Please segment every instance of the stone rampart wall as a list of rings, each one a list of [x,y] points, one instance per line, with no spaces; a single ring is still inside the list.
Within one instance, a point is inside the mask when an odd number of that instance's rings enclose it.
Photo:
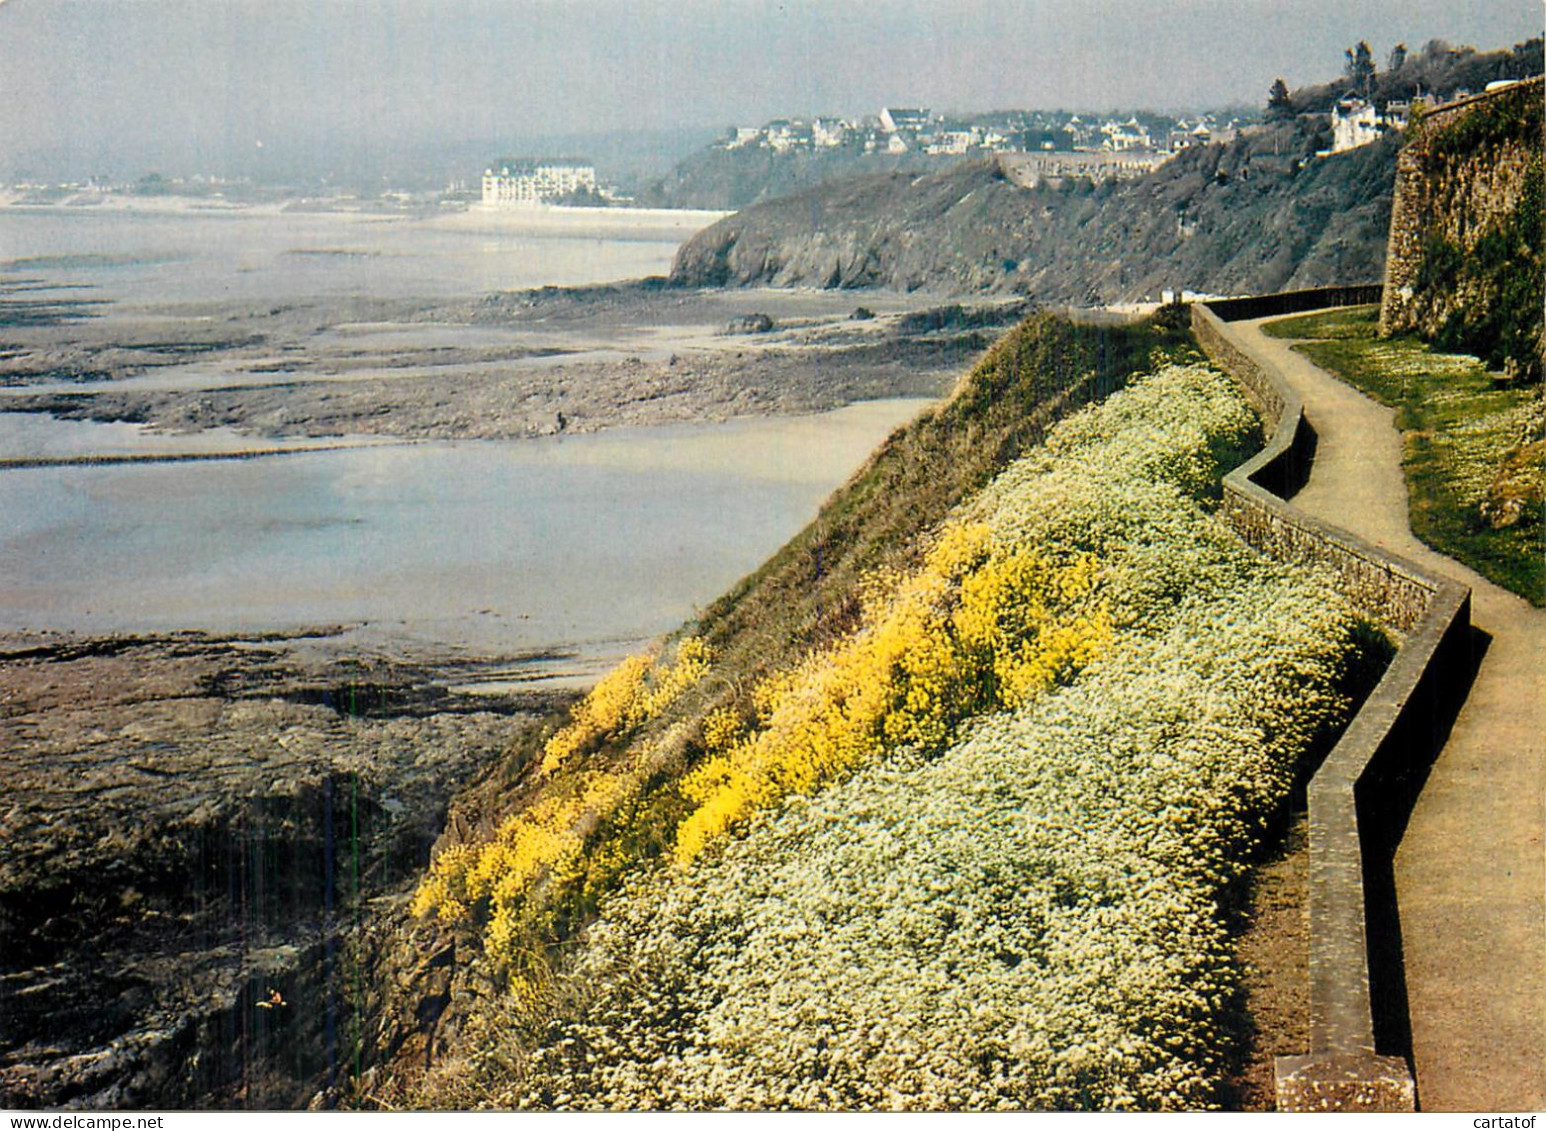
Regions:
[[[1397,560],[1389,559],[1355,538],[1329,540],[1320,524],[1306,521],[1289,507],[1274,507],[1262,499],[1245,499],[1241,493],[1227,493],[1220,511],[1249,544],[1279,561],[1329,566],[1337,576],[1339,589],[1356,608],[1405,636],[1416,627],[1431,604],[1435,591],[1430,578],[1404,570]]]
[[[1468,276],[1423,286],[1424,261],[1436,242],[1452,247],[1457,254],[1468,255],[1478,238],[1521,206],[1531,165],[1539,165],[1542,140],[1532,129],[1514,125],[1505,136],[1492,136],[1460,152],[1448,152],[1442,140],[1445,131],[1475,113],[1518,113],[1520,105],[1539,104],[1546,90],[1541,76],[1430,111],[1412,126],[1398,157],[1387,252],[1380,330],[1383,335],[1415,332],[1429,338],[1437,334],[1458,306],[1496,301],[1485,280]],[[1536,264],[1519,263],[1518,270],[1535,270]]]
[[[1405,1057],[1405,994],[1393,883],[1388,879],[1395,835],[1411,802],[1403,785],[1419,779],[1434,750],[1444,689],[1462,680],[1469,627],[1469,589],[1300,512],[1285,500],[1306,480],[1316,443],[1299,397],[1285,381],[1256,363],[1232,340],[1224,319],[1260,316],[1260,304],[1225,307],[1224,318],[1204,304],[1192,306],[1195,337],[1216,364],[1233,374],[1262,412],[1269,438],[1262,452],[1226,477],[1221,512],[1250,544],[1278,559],[1329,566],[1351,603],[1402,636],[1402,644],[1383,677],[1309,783],[1311,1046],[1306,1056],[1278,1058],[1278,1105],[1281,1110],[1414,1110],[1416,1089]]]

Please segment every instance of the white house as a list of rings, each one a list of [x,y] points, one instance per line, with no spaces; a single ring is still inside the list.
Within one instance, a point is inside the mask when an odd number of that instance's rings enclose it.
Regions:
[[[1062,129],[1070,135],[1070,148],[1077,150],[1091,149],[1098,147],[1101,136],[1100,128],[1096,124],[1083,121],[1078,115],[1073,115]]]
[[[936,133],[933,138],[925,147],[926,152],[932,154],[958,155],[967,153],[978,144],[980,139],[976,130],[947,130]]]
[[[847,121],[831,118],[816,118],[812,123],[812,135],[813,145],[817,148],[835,148],[848,143],[854,132],[853,128]]]
[[[776,152],[781,153],[796,149],[805,150],[812,148],[812,130],[810,124],[804,121],[779,119],[771,122],[764,128],[768,146]]]
[[[1126,123],[1110,121],[1102,125],[1101,131],[1105,136],[1103,148],[1115,151],[1123,151],[1150,148],[1151,140],[1147,130],[1134,118],[1130,118]]]
[[[1348,97],[1340,100],[1333,106],[1331,113],[1333,140],[1332,153],[1344,152],[1378,140],[1381,134],[1381,123],[1373,105],[1355,97]]]

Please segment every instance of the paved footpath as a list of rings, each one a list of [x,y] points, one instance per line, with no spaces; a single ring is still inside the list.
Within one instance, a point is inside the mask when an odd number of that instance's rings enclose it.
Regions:
[[[1300,394],[1319,440],[1310,480],[1293,501],[1296,507],[1473,587],[1472,623],[1492,637],[1472,690],[1416,804],[1395,862],[1419,1100],[1422,1110],[1492,1112],[1546,1110],[1546,693],[1546,613],[1415,540],[1408,523],[1406,490],[1400,466],[1403,447],[1390,410],[1378,405],[1260,330],[1261,320],[1226,327],[1242,349],[1283,376]]]

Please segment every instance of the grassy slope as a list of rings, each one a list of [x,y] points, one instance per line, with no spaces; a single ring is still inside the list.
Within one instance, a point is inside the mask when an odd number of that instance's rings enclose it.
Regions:
[[[1118,523],[1119,529],[1115,531],[1108,531],[1102,536],[1125,548],[1122,552],[1136,552],[1142,560],[1148,563],[1149,569],[1140,569],[1132,574],[1132,578],[1151,599],[1157,608],[1168,610],[1174,606],[1179,608],[1179,603],[1172,600],[1171,589],[1177,588],[1190,594],[1193,599],[1197,598],[1196,587],[1192,586],[1187,580],[1175,581],[1177,576],[1186,577],[1188,567],[1185,563],[1191,563],[1194,557],[1199,551],[1200,545],[1209,539],[1193,537],[1191,532],[1186,536],[1174,539],[1176,547],[1186,547],[1181,552],[1181,560],[1167,559],[1164,568],[1157,569],[1151,568],[1159,564],[1150,556],[1153,552],[1154,540],[1147,537],[1133,535],[1129,529],[1124,523],[1131,519],[1136,510],[1141,510],[1139,496],[1144,494],[1140,491],[1135,491],[1136,484],[1125,483],[1119,488],[1111,488],[1119,492],[1115,497],[1121,500],[1120,505],[1114,510],[1108,507],[1100,509],[1099,514],[1106,517],[1101,518],[1097,524],[1101,530],[1106,530],[1105,523],[1119,513],[1127,516]],[[1093,691],[1086,690],[1085,695],[1105,704],[1105,716],[1099,712],[1089,713],[1081,709],[1071,709],[1069,717],[1075,720],[1087,720],[1099,717],[1105,717],[1115,712],[1114,718],[1119,716],[1125,725],[1130,724],[1134,714],[1134,708],[1143,703],[1148,702],[1157,709],[1161,728],[1169,734],[1173,728],[1177,714],[1177,702],[1178,686],[1176,682],[1176,665],[1169,661],[1177,660],[1177,656],[1163,662],[1152,662],[1146,661],[1137,665],[1138,670],[1142,672],[1144,678],[1150,680],[1155,693],[1152,698],[1147,698],[1142,694],[1134,694],[1112,695],[1109,688],[1105,691]],[[1080,739],[1076,738],[1069,741],[1068,749],[1074,756],[1068,761],[1081,767],[1081,771],[1071,775],[1061,774],[1054,774],[1049,777],[1045,775],[1022,772],[1022,769],[1006,766],[1005,771],[1008,775],[999,786],[995,786],[988,791],[998,798],[999,805],[1004,813],[1017,813],[1029,811],[1042,811],[1062,813],[1073,811],[1065,810],[1064,806],[1049,798],[1042,798],[1040,802],[1027,808],[1023,806],[1005,801],[1006,794],[1002,794],[999,790],[1027,788],[1027,783],[1035,781],[1062,781],[1066,778],[1071,781],[1083,781],[1087,775],[1097,785],[1091,786],[1101,797],[1116,796],[1102,790],[1108,790],[1108,786],[1097,784],[1106,780],[1102,773],[1096,771],[1093,767],[1093,763],[1097,761],[1096,748],[1109,747],[1114,750],[1126,750],[1130,748],[1130,744],[1119,741],[1114,743],[1099,741],[1088,743]],[[940,817],[945,828],[958,829],[969,823],[964,819],[978,813],[978,808],[971,799],[975,796],[974,790],[984,789],[983,782],[986,771],[982,756],[984,751],[974,747],[972,753],[962,755],[958,760],[960,764],[960,771],[971,784],[963,787],[962,782],[952,779],[948,773],[937,783],[941,788],[937,791],[939,800],[948,800],[949,805],[962,805],[966,807],[959,820],[954,816]],[[642,987],[650,993],[655,993],[659,988],[668,984],[672,978],[687,977],[689,972],[699,970],[699,965],[696,960],[688,959],[681,962],[673,962],[672,967],[669,971],[649,971],[646,965],[641,965],[644,961],[645,948],[635,951],[630,949],[629,953],[632,957],[626,958],[625,963],[628,967],[628,972],[623,982],[633,985],[640,985],[642,980]],[[529,1019],[516,1015],[512,1015],[503,1031],[502,1039],[504,1043],[500,1064],[491,1064],[485,1067],[491,1069],[490,1074],[482,1078],[487,1081],[508,1081],[510,1072],[515,1070],[515,1061],[519,1060],[519,1050],[526,1041],[530,1039]],[[558,1090],[550,1094],[544,1093],[536,1098],[519,1096],[502,1092],[480,1094],[476,1087],[465,1098],[471,1101],[487,1102],[492,1101],[502,1104],[514,1102],[528,1102],[535,1103],[539,1106],[547,1106],[552,1105],[563,1106],[571,1101],[572,1097],[568,1094],[571,1089],[567,1078],[570,1074],[570,1070],[559,1063],[555,1068],[557,1075],[554,1081],[555,1086]],[[675,947],[678,941],[684,944],[689,937],[697,938],[699,924],[685,924],[682,930],[662,926],[661,916],[664,914],[665,904],[655,898],[648,891],[643,894],[633,897],[624,896],[623,899],[634,898],[636,904],[641,908],[646,920],[652,925],[650,930],[665,929],[665,937],[675,940],[671,945]],[[848,501],[853,504],[852,514],[867,515],[873,520],[873,525],[862,522],[858,524],[868,532],[873,533],[894,528],[899,530],[908,525],[905,521],[891,518],[896,512],[894,503],[891,507],[877,507],[873,501],[876,496],[872,494],[866,496],[862,499],[856,500],[845,491]],[[811,859],[808,851],[804,848],[789,852],[778,844],[766,846],[770,854],[762,865],[752,869],[752,876],[760,877],[779,868],[793,868],[797,873],[800,869],[811,867]],[[975,1095],[967,1096],[965,1092],[957,1096],[957,1091],[949,1089],[955,1089],[955,1084],[951,1084],[947,1090],[936,1093],[927,1089],[921,1090],[912,1086],[918,1081],[912,1081],[909,1076],[906,1094],[911,1098],[909,1102],[918,1102],[926,1105],[935,1104],[943,1104],[950,1106],[958,1103],[967,1106],[976,1106],[986,1101],[982,1098]],[[974,389],[972,382],[967,384],[962,393],[950,407],[962,413],[963,420],[968,421],[976,420],[979,412],[984,407],[989,408],[1002,402],[999,398],[993,398],[988,391],[983,389],[979,381]],[[859,832],[864,824],[863,820],[855,821],[850,821],[847,816],[839,814],[834,819],[832,827],[832,835],[836,838],[833,843],[838,844],[841,849],[840,853],[846,861],[852,857],[853,839]],[[913,782],[901,788],[900,796],[880,806],[879,811],[889,813],[884,825],[888,829],[892,828],[894,820],[899,820],[901,816],[901,811],[909,806],[918,807],[914,804],[922,794],[918,787],[921,782]],[[1071,496],[1056,491],[1046,500],[1046,516],[1056,525],[1066,520],[1066,516],[1070,511],[1079,509],[1077,500],[1084,498],[1077,491]],[[1069,818],[1072,822],[1071,828],[1087,830],[1088,836],[1082,833],[1076,834],[1076,838],[1082,843],[1087,840],[1094,841],[1098,830],[1105,829],[1108,833],[1112,828],[1124,827],[1121,821],[1105,821],[1092,819],[1088,814],[1077,819]],[[1202,681],[1197,685],[1200,692],[1213,709],[1219,709],[1220,701],[1218,697],[1220,693],[1218,685],[1222,678],[1218,671],[1214,669],[1214,665],[1210,662],[1207,666],[1208,670],[1197,677]],[[1195,647],[1195,642],[1202,636],[1225,624],[1236,625],[1236,618],[1226,616],[1216,618],[1215,623],[1205,626],[1205,631],[1199,632],[1199,624],[1189,624],[1184,630],[1178,632],[1176,639],[1189,642],[1186,647],[1191,648]],[[923,803],[921,808],[913,815],[923,821],[923,825],[918,829],[919,836],[908,835],[903,838],[909,843],[922,846],[927,839],[923,834],[935,827],[935,816],[928,816],[936,812],[933,803]],[[1188,1105],[1202,1101],[1205,1097],[1200,1093],[1194,1094],[1189,1092],[1184,1096],[1178,1096],[1170,1092],[1146,1094],[1145,1104],[1151,1102],[1166,1105],[1184,1104]],[[1030,343],[1024,342],[1015,343],[1021,346],[1038,343],[1050,347],[1062,345],[1066,350],[1069,344],[1066,340],[1060,341],[1057,336],[1058,332],[1066,328],[1066,324],[1051,323],[1041,328],[1044,333],[1032,338]],[[1125,441],[1128,448],[1136,444],[1142,449],[1143,437],[1148,436],[1148,430],[1144,428],[1135,428],[1131,424],[1117,428],[1116,433],[1119,448]],[[1096,871],[1101,875],[1105,875],[1107,869],[1113,866],[1114,852],[1109,845],[1105,845],[1103,841],[1101,846],[1088,850],[1088,854],[1092,854],[1092,859],[1099,862]],[[1186,867],[1195,867],[1195,862],[1200,856],[1201,841],[1190,836],[1185,836],[1177,843],[1184,845],[1182,858],[1189,862]],[[832,1097],[840,1103],[845,1105],[849,1101],[856,1102],[869,1093],[864,1091],[863,1081],[850,1081],[855,1087],[859,1087],[859,1091],[851,1093],[841,1089],[833,1092]],[[1049,1097],[1039,1101],[1054,1105],[1060,1105],[1062,1101],[1056,1097],[1070,1098],[1074,1094],[1066,1092],[1065,1083],[1043,1081],[1046,1086],[1053,1088],[1052,1092],[1045,1093]],[[641,1012],[630,1005],[621,1009],[620,1013],[614,1019],[605,1021],[604,1027],[610,1032],[627,1019],[637,1019]],[[1018,907],[1025,903],[1030,898],[1029,893],[1034,886],[1028,882],[1023,886],[1017,882],[1008,885],[1015,890],[1014,898],[1005,905]],[[940,456],[941,448],[937,443],[932,446],[926,443],[921,446],[926,453],[932,453],[929,462],[934,470],[936,480],[944,468]],[[954,478],[961,482],[970,482],[976,473],[969,467],[963,467],[959,466],[962,462],[957,454],[952,462],[955,466],[951,468]],[[913,906],[911,898],[906,900],[895,900],[887,903],[886,915],[899,915],[912,914],[905,909]],[[1100,479],[1098,475],[1091,475],[1072,469],[1068,473],[1070,485],[1085,485],[1096,479]],[[781,572],[796,568],[799,560],[797,555],[785,554],[782,570],[772,567],[762,576],[765,578],[770,575],[777,575]],[[791,616],[795,618],[790,624],[797,623],[800,617],[799,612],[788,610],[780,602],[770,609],[763,609],[771,617],[785,616]],[[826,878],[817,882],[817,887],[825,891],[828,883],[832,881],[839,870],[835,867],[829,870],[825,867],[815,867],[814,873]],[[768,1007],[767,1002],[755,992],[749,991],[752,995],[741,1003],[755,1012]],[[732,607],[729,611],[744,610],[740,609],[741,601],[745,600],[748,595],[757,593],[760,588],[760,584],[754,583],[748,587],[746,592],[740,595],[739,599],[727,599],[727,603]],[[984,836],[974,835],[966,838],[971,845],[988,846],[996,843],[998,838],[991,836]],[[603,1073],[610,1074],[616,1065],[612,1056],[604,1052],[598,1052],[599,1062],[604,1066]],[[915,990],[918,985],[931,984],[929,979],[920,976],[915,973],[905,976],[904,982]],[[1009,367],[1008,362],[1013,356],[1013,352],[1007,351],[1000,354],[997,359],[1000,363],[996,371],[1001,377]],[[1145,802],[1134,802],[1138,810],[1151,815],[1159,812],[1165,807]],[[1185,760],[1189,764],[1196,760],[1194,756],[1199,747],[1189,738],[1180,744],[1189,752]],[[1295,705],[1295,712],[1302,712],[1305,707],[1304,695],[1305,691],[1303,687],[1299,687],[1292,698]],[[566,1038],[553,1044],[555,1038],[553,1033],[548,1033],[548,1044],[554,1049],[562,1050],[572,1048],[572,1043]],[[857,879],[853,881],[859,885],[858,889],[866,892],[879,891],[883,885],[877,884],[872,884],[867,880]],[[1089,724],[1093,732],[1108,739],[1111,732],[1105,723],[1094,722]],[[994,986],[998,986],[999,980],[990,960],[987,969],[980,971]],[[813,582],[818,588],[837,585],[837,582],[825,580],[831,574],[823,573],[815,578]],[[689,992],[683,991],[687,993],[684,1000],[696,1003],[706,1000],[712,995],[701,994],[695,991]],[[924,439],[937,441],[942,438],[936,430],[924,427],[919,429]],[[1228,581],[1214,575],[1210,567],[1204,569],[1203,573],[1216,585],[1222,584],[1229,589]],[[754,959],[745,964],[744,971],[758,972],[765,969],[765,964]],[[452,1066],[456,1069],[450,1074],[464,1084],[468,1078],[468,1074],[462,1066]],[[937,863],[935,850],[920,850],[917,857],[926,862],[933,859]],[[1074,1047],[1060,1038],[1054,1039],[1050,1038],[1052,1042],[1052,1047],[1057,1050],[1064,1050]],[[1153,915],[1146,912],[1142,914],[1135,914],[1134,922],[1151,923],[1156,921]],[[954,864],[947,866],[946,871],[953,876],[958,875],[965,875],[971,870],[964,868],[956,868]],[[657,1063],[646,1072],[652,1077],[669,1070],[660,1063]],[[1194,714],[1190,711],[1184,711],[1185,717],[1195,720],[1207,717],[1211,712],[1203,711]],[[1034,743],[1027,745],[1023,743],[1010,743],[1014,750],[1022,750],[1040,749]],[[1018,1086],[1005,1095],[1020,1096],[1022,1100],[1031,1093]],[[1142,750],[1151,750],[1151,745],[1145,740],[1131,744],[1131,749]],[[852,995],[841,993],[835,993],[830,1000],[834,1002],[848,1002]],[[875,471],[873,466],[867,473],[860,475],[858,482],[863,483],[874,483],[873,476],[869,473]],[[591,1043],[591,1039],[588,1035],[579,1046],[588,1051],[595,1051],[597,1047]],[[1161,461],[1160,466],[1171,469],[1174,474],[1182,474],[1182,470],[1178,470],[1180,464],[1173,467],[1171,461]],[[1250,731],[1250,726],[1238,720],[1233,712],[1225,709],[1223,715],[1245,726],[1246,731]],[[1106,906],[1104,902],[1098,901],[1092,905],[1097,909],[1094,913],[1097,918],[1102,918],[1106,913],[1098,909]],[[1087,937],[1093,938],[1103,932],[1087,932],[1081,929],[1075,932],[1080,938]],[[732,877],[730,883],[733,890],[740,891],[745,884],[740,880],[736,880]],[[1020,1067],[1025,1067],[1028,1072],[1035,1066],[1032,1062],[1040,1063],[1040,1058],[1031,1056],[1030,1061]],[[1304,617],[1300,616],[1289,617],[1290,622],[1303,628]],[[923,771],[920,764],[920,772],[931,781],[938,768],[931,770]],[[1226,757],[1222,764],[1230,766],[1235,766],[1239,759],[1232,757]],[[1154,843],[1147,837],[1139,835],[1138,841],[1152,848]],[[912,527],[915,532],[918,528],[918,514],[915,510],[912,515]],[[893,944],[897,941],[889,936],[875,941],[889,945]],[[780,979],[779,985],[795,985],[800,979],[792,978],[787,981]],[[944,1043],[952,1048],[958,1048],[963,1047],[960,1041],[944,1041]],[[1253,693],[1250,697],[1252,703],[1258,706],[1263,697]],[[1056,1030],[1064,1022],[1053,1019],[1046,1022]],[[624,945],[631,947],[634,932],[630,929]],[[720,923],[721,916],[717,912],[709,917],[715,925]],[[1213,1004],[1209,1009],[1224,1009],[1225,1007],[1221,1000]],[[674,1065],[677,1060],[676,1053],[668,1053],[667,1059]],[[1043,849],[1050,851],[1051,845],[1044,845],[1036,851],[1038,860]],[[904,969],[907,964],[903,962],[902,966],[894,967],[882,963],[881,965],[888,969]],[[592,980],[588,972],[582,980],[585,985],[590,985]],[[1192,791],[1184,788],[1181,793],[1190,800],[1192,796]],[[1017,499],[1021,496],[1009,488],[1002,489],[1010,492],[1010,497]],[[970,952],[976,954],[985,953],[979,947],[970,947]],[[1253,628],[1245,631],[1246,636],[1254,637],[1258,635]],[[1268,944],[1268,952],[1275,953],[1278,948],[1276,944]],[[959,1066],[967,1076],[971,1076],[970,1066]],[[436,1095],[432,1094],[436,1100],[443,1101],[448,1098],[445,1094]],[[955,844],[959,837],[952,839],[953,834],[947,835],[946,840]],[[1072,956],[1073,951],[1069,951],[1069,961],[1077,965],[1078,961]],[[1083,546],[1085,542],[1082,536],[1075,539],[1076,544]],[[974,405],[974,394],[981,394],[981,401]],[[995,514],[999,513],[992,504],[984,504],[989,506],[989,511]],[[1204,646],[1202,652],[1211,656],[1215,654]],[[975,848],[965,852],[968,857],[974,857]],[[862,793],[867,787],[861,785],[853,787]],[[756,897],[749,897],[758,907],[762,906]],[[1201,615],[1205,619],[1212,613],[1206,609]],[[1040,975],[1031,978],[1031,982],[1041,982]],[[1098,992],[1094,992],[1092,1000],[1099,1000],[1100,996]],[[726,668],[720,668],[721,676],[728,674]],[[710,1102],[701,1097],[693,1103]],[[826,1079],[825,1075],[817,1075],[813,1080]],[[676,717],[680,717],[681,712],[673,710],[672,715]],[[1102,1017],[1106,1016],[1104,1011],[1097,1009],[1096,1012]],[[905,498],[897,501],[904,507],[907,501]],[[1217,728],[1217,723],[1207,723],[1207,727]],[[961,931],[966,931],[970,924],[961,925]],[[751,883],[753,879],[749,876],[745,878],[745,883]],[[1094,1027],[1099,1028],[1107,1022],[1101,1021]],[[878,458],[877,462],[883,464],[887,461],[883,458]],[[1224,539],[1230,546],[1235,546],[1232,540]],[[917,862],[909,856],[909,866]],[[669,1030],[676,1022],[671,1022],[665,1026]],[[606,1092],[606,1087],[602,1087],[598,1097]],[[1057,1010],[1053,1010],[1060,1019],[1063,1014]],[[1047,339],[1046,335],[1047,331],[1051,331],[1051,340]],[[1052,1014],[1048,1014],[1043,1010],[1045,1018],[1052,1018]],[[982,445],[978,445],[979,452],[987,449]],[[921,1047],[926,1047],[930,1041],[924,1040]],[[948,417],[950,413],[948,408],[942,415]],[[593,1063],[587,1055],[586,1064],[588,1065]],[[1245,554],[1236,547],[1235,552],[1241,555]],[[1245,597],[1247,604],[1251,604],[1251,597]],[[1098,429],[1092,435],[1099,437],[1100,433]],[[901,868],[899,864],[893,869],[893,873]],[[929,890],[937,893],[939,889],[931,887]],[[1168,616],[1170,613],[1159,613],[1161,617]],[[1040,514],[1044,512],[1033,510],[1032,514]],[[1178,741],[1175,736],[1171,733],[1171,740]],[[1017,1055],[1015,1059],[1018,1065],[1021,1059]],[[995,807],[989,805],[984,808],[990,810]],[[911,1017],[911,1013],[904,1009],[904,1013]],[[937,417],[934,422],[937,428],[939,422]],[[507,1083],[501,1083],[500,1088],[506,1087]],[[1257,739],[1252,739],[1253,744],[1259,740],[1259,735]],[[1032,992],[1031,996],[1035,998],[1038,994]],[[1253,997],[1253,1005],[1259,998]],[[798,1077],[800,1072],[795,1072],[793,1076]],[[990,377],[995,370],[990,368]],[[1016,521],[1025,518],[1022,514]],[[868,922],[865,918],[861,916],[861,921]],[[1126,791],[1117,790],[1119,795]],[[904,771],[906,767],[902,767],[898,772]],[[1063,953],[1063,949],[1058,949],[1059,954]],[[1059,350],[1059,356],[1063,356],[1063,352]],[[1014,511],[1013,515],[1018,515],[1019,511]],[[780,1076],[775,1083],[784,1078]],[[978,377],[982,377],[983,373],[979,372]],[[934,864],[930,864],[926,867],[934,867]],[[739,948],[733,948],[738,954]],[[599,1087],[604,1082],[597,1082]],[[673,1011],[671,1017],[677,1016]],[[856,1063],[848,1066],[854,1068]],[[946,1081],[942,1079],[942,1083],[951,1083]],[[700,1095],[696,1091],[692,1095]],[[1031,1087],[1028,1082],[1025,1087]],[[894,453],[890,458],[895,459]],[[864,499],[872,500],[867,503]],[[1231,631],[1238,631],[1238,627]],[[931,761],[928,765],[935,765]],[[903,826],[897,824],[898,829]],[[1121,869],[1125,873],[1128,869]],[[1079,950],[1079,946],[1072,949]],[[1190,416],[1183,419],[1192,419]],[[739,669],[744,672],[746,668]],[[1104,944],[1091,944],[1099,946]],[[1078,1000],[1085,1001],[1083,997]],[[1206,584],[1201,588],[1206,589]],[[1194,611],[1194,616],[1199,614]],[[1244,713],[1249,715],[1249,710]],[[1078,1071],[1083,1072],[1083,1067]],[[957,423],[963,423],[959,419]],[[1059,525],[1057,529],[1063,529]],[[1236,600],[1242,599],[1236,596]],[[1037,824],[1033,820],[1032,825]],[[806,954],[806,958],[812,957]],[[721,1101],[715,1099],[716,1103]],[[884,555],[881,560],[885,560]],[[1317,635],[1312,632],[1312,636]],[[1000,754],[1004,753],[1000,749]],[[1017,1011],[1016,1016],[1020,1016]],[[1081,1026],[1085,1022],[1080,1022]],[[834,1084],[834,1089],[838,1086]],[[743,1098],[743,1102],[748,1102]],[[797,647],[794,651],[798,652]],[[1313,615],[1309,619],[1313,619]],[[1137,867],[1136,863],[1133,867]]]
[[[705,639],[717,655],[711,672],[643,732],[671,749],[667,764],[643,800],[626,839],[625,855],[632,860],[647,860],[664,853],[685,804],[675,788],[677,777],[701,756],[701,720],[723,706],[747,709],[750,692],[759,679],[838,637],[855,625],[862,578],[879,568],[914,565],[919,561],[919,538],[958,502],[1039,441],[1052,423],[1085,404],[1103,398],[1147,366],[1156,348],[1173,357],[1197,356],[1188,334],[1173,323],[1167,328],[1150,322],[1132,326],[1086,326],[1045,314],[1029,318],[1004,336],[944,403],[893,434],[849,482],[832,495],[815,520],[755,572],[706,609],[697,622],[682,629]],[[568,786],[564,776],[543,779],[529,770],[547,735],[530,735],[481,783],[454,804],[449,827],[484,836],[504,817]],[[585,765],[606,770],[627,754],[633,736],[623,736],[587,753]],[[565,933],[588,918],[595,901],[588,897],[564,913]]]
[[[1025,450],[1039,443],[1047,427],[1072,409],[1107,396],[1147,363],[1150,350],[1160,345],[1176,353],[1189,348],[1184,337],[1148,326],[1121,328],[1082,325],[1038,315],[1007,335],[946,403],[893,435],[849,484],[834,495],[815,520],[760,569],[706,611],[697,628],[732,666],[754,675],[781,665],[851,627],[859,577],[879,566],[911,564],[917,552],[916,537]]]
[[[1411,525],[1419,538],[1535,604],[1546,605],[1546,548],[1540,492],[1541,444],[1525,450],[1520,442],[1532,402],[1539,402],[1541,389],[1497,387],[1483,364],[1468,355],[1438,353],[1413,338],[1377,339],[1377,308],[1360,308],[1275,322],[1268,331],[1280,337],[1317,339],[1297,347],[1315,362],[1382,403],[1395,408],[1406,446],[1403,464],[1409,489]],[[1495,529],[1482,511],[1483,503],[1499,494],[1495,486],[1505,465],[1512,465],[1536,484],[1533,499],[1526,499],[1520,519],[1510,525]]]
[[[857,623],[862,580],[879,568],[915,566],[921,559],[921,538],[955,505],[1040,441],[1052,424],[1081,406],[1103,398],[1149,367],[1157,352],[1171,359],[1201,359],[1180,320],[1163,318],[1130,326],[1086,325],[1037,314],[1007,333],[944,403],[891,436],[845,486],[833,494],[816,519],[762,566],[682,630],[707,640],[716,655],[710,671],[662,714],[635,732],[613,736],[586,750],[573,770],[547,776],[535,772],[548,731],[527,736],[484,780],[454,801],[440,848],[485,840],[507,816],[579,791],[583,777],[616,771],[642,741],[662,750],[658,770],[628,814],[600,822],[590,835],[590,856],[608,858],[606,870],[587,875],[583,887],[549,893],[548,909],[527,938],[530,954],[556,956],[592,917],[598,900],[628,872],[670,851],[675,828],[689,807],[677,783],[703,756],[703,719],[730,706],[750,713],[749,696],[760,679],[841,636]]]

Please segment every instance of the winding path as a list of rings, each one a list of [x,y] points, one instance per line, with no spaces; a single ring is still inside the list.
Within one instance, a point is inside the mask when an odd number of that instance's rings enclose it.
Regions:
[[[1242,350],[1283,377],[1299,393],[1319,441],[1309,482],[1293,499],[1295,507],[1473,587],[1472,623],[1491,637],[1474,684],[1415,806],[1394,862],[1420,1108],[1431,1111],[1528,1111],[1546,1107],[1546,693],[1546,613],[1422,544],[1411,533],[1394,415],[1261,330],[1262,320],[1230,323],[1228,332]]]

